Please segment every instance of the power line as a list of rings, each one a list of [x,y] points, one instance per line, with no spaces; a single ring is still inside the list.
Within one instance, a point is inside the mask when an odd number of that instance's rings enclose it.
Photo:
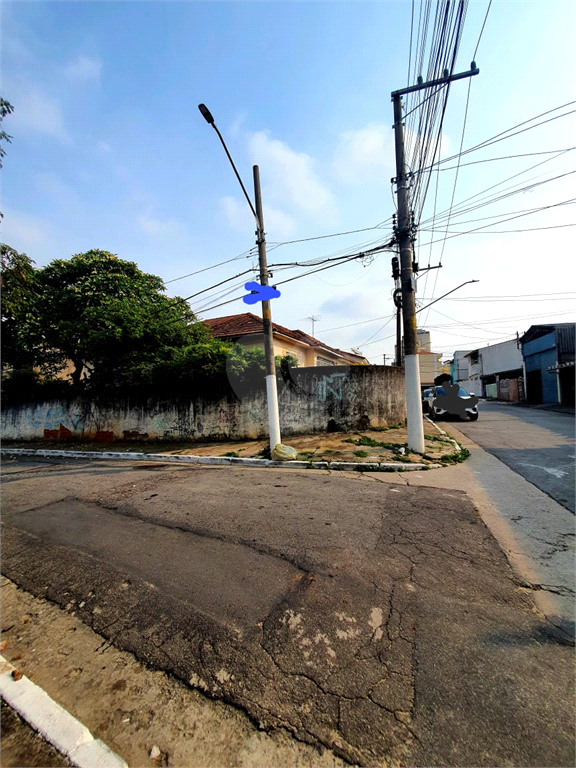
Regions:
[[[335,233],[319,236],[315,236],[296,240],[288,241],[274,242],[270,243],[271,246],[278,247],[289,244],[293,244],[341,236],[379,229],[392,220],[390,216],[387,220],[371,227],[362,228],[353,230]]]
[[[531,126],[521,131],[517,131],[507,136],[505,135],[511,131],[533,121],[559,110],[576,103],[576,101],[572,101],[557,107],[551,109],[512,127],[480,143],[469,148],[458,154],[453,155],[438,161],[427,167],[424,167],[415,173],[421,174],[427,171],[431,168],[451,161],[457,159],[459,155],[463,156],[470,153],[507,139],[555,120],[560,119],[576,112],[576,110],[572,110],[561,115],[559,115]]]
[[[461,168],[474,165],[503,160],[506,160],[539,155],[552,154],[561,154],[565,152],[573,151],[576,147],[569,147],[571,148],[558,149],[554,150],[525,153],[514,155],[510,155],[504,156],[469,162],[470,163],[461,163],[459,167]],[[436,170],[441,171],[454,170],[459,166],[450,166],[446,168],[437,168]]]
[[[488,6],[484,20],[482,26],[478,40],[476,46],[472,59],[475,60],[479,45],[481,40],[491,7],[492,3],[492,0],[490,0]]]
[[[230,259],[221,262],[185,275],[165,281],[164,282],[165,285],[177,281],[199,274],[203,272],[208,271],[223,265],[227,264],[244,257],[248,258],[255,250],[255,246],[248,251],[246,251],[239,255]]]
[[[534,212],[529,213],[525,213],[512,216],[501,220],[501,221],[488,224],[462,232],[456,234],[448,235],[440,240],[430,242],[440,242],[467,234],[476,233],[480,230],[512,220],[533,214]],[[546,210],[564,205],[572,201],[563,201],[563,202],[543,207],[539,210]],[[576,173],[576,171],[572,171],[571,173]],[[429,243],[423,244],[428,245]],[[571,174],[564,174],[569,175]]]

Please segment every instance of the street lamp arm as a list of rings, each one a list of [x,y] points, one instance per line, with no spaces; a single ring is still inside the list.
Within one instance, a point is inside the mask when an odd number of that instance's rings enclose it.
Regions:
[[[239,182],[248,203],[256,221],[257,226],[258,230],[262,230],[260,224],[257,214],[253,205],[249,197],[234,163],[222,136],[219,130],[214,122],[210,123],[218,135]]]
[[[471,280],[465,282],[448,292],[442,296],[431,302],[427,305],[417,310],[416,309],[416,314],[428,308],[428,307],[444,298],[450,294],[456,291],[460,288],[467,284],[471,283],[480,282],[477,280]]]

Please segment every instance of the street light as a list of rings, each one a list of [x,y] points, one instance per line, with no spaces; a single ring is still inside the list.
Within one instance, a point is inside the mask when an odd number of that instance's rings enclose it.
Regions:
[[[275,366],[273,340],[273,330],[270,306],[270,300],[262,301],[263,328],[266,374],[266,381],[270,448],[271,452],[281,442],[276,375]],[[259,170],[258,166],[253,166],[254,187],[256,208],[252,203],[222,136],[215,123],[214,118],[208,108],[203,104],[199,104],[198,108],[204,118],[216,131],[256,221],[256,242],[259,250],[260,285],[268,285],[268,274],[266,258],[266,246],[260,187]]]

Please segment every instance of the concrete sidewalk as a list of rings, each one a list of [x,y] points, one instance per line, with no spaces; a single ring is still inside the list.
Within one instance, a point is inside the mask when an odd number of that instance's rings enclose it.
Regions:
[[[322,765],[338,759],[365,765],[573,765],[574,659],[569,639],[536,611],[529,588],[515,574],[466,493],[466,465],[422,472],[379,474],[224,467],[176,466],[146,463],[58,460],[62,463],[12,463],[4,492],[3,572],[44,604],[46,597],[126,653],[209,696],[229,702],[270,733],[284,733],[327,749]],[[65,681],[76,692],[68,708],[132,765],[142,764],[144,713],[153,707],[142,685],[129,689],[134,711],[123,732],[111,711],[89,708],[81,692],[113,687],[119,678],[86,662]],[[195,765],[184,734],[171,740],[180,751],[170,764]],[[211,764],[249,764],[215,749],[211,735]],[[269,759],[268,764],[313,764],[311,755],[286,760]],[[62,689],[42,670],[46,686]],[[23,652],[23,661],[33,657],[33,646]],[[43,667],[41,660],[31,663],[35,672]]]

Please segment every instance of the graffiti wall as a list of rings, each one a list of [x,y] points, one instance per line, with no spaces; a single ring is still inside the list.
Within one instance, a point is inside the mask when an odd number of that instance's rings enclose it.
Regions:
[[[198,400],[186,403],[155,400],[137,406],[124,401],[106,405],[89,402],[84,399],[8,406],[2,409],[2,432],[4,440],[14,440],[58,442],[67,440],[124,441],[205,441],[260,438],[268,434],[266,391],[261,387],[244,394],[241,399],[233,395],[217,402]],[[401,423],[405,418],[403,370],[392,367],[370,366],[331,367],[293,369],[289,381],[279,383],[279,409],[282,435],[291,435],[330,431],[342,431]]]

